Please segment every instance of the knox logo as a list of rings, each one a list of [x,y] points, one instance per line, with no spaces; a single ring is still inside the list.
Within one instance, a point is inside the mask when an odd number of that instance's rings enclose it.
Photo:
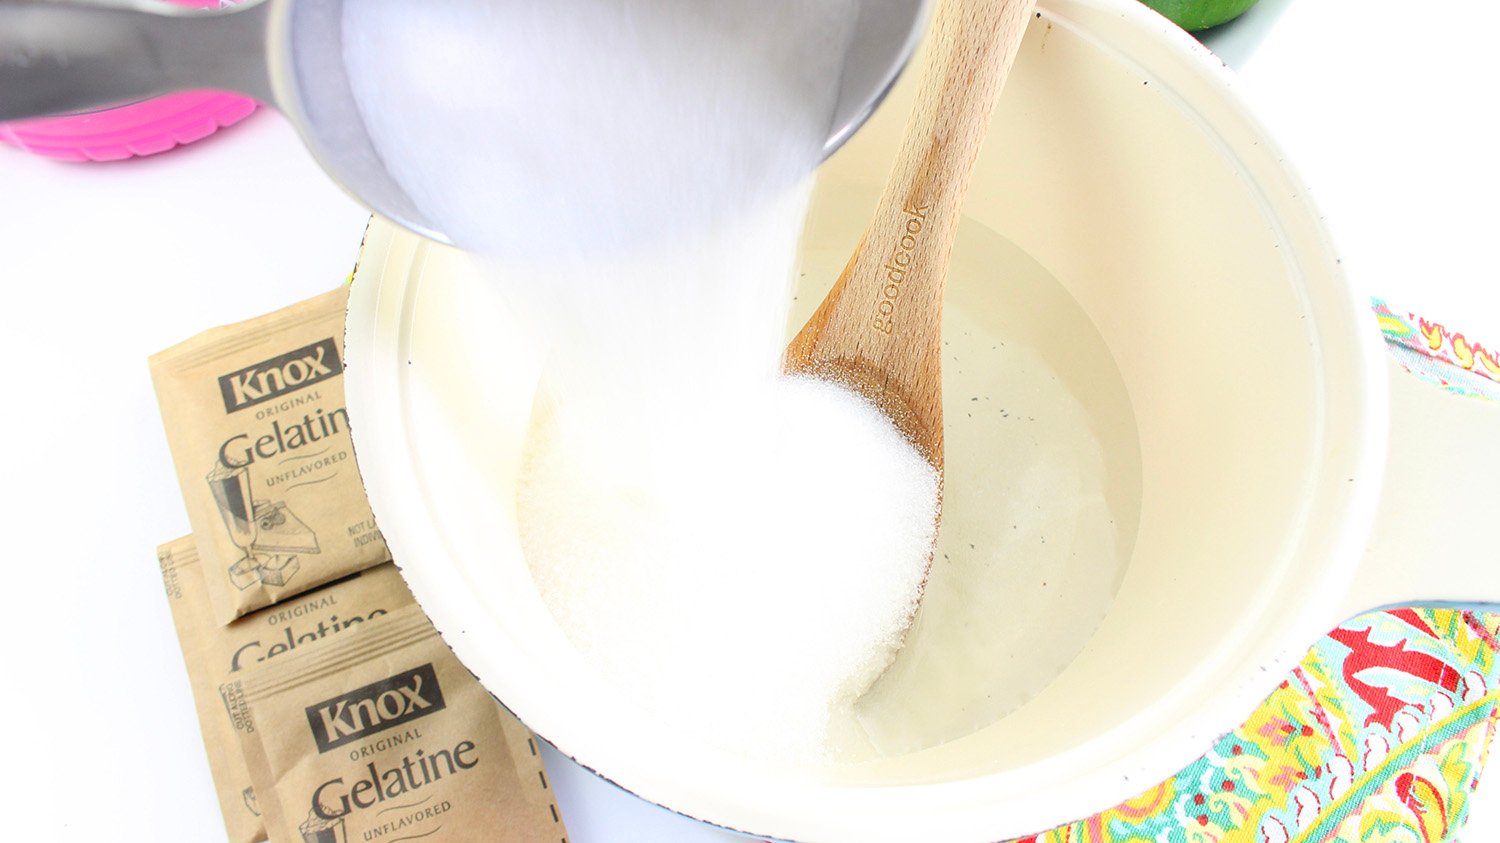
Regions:
[[[433,667],[430,663],[305,708],[307,719],[320,753],[370,736],[444,709],[446,705]]]
[[[344,370],[333,338],[327,338],[310,345],[297,349],[218,378],[226,412],[230,413],[271,400],[279,396],[337,375]]]

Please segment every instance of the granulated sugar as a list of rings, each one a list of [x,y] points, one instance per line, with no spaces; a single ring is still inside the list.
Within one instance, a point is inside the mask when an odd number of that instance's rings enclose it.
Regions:
[[[708,412],[684,400],[667,428],[644,436],[557,404],[539,424],[518,504],[525,552],[544,596],[573,641],[624,687],[631,687],[678,728],[782,760],[821,754],[830,720],[876,678],[899,646],[921,586],[934,528],[935,472],[883,417],[845,389],[808,379],[784,379],[738,403]]]
[[[851,719],[852,702],[888,664],[916,607],[935,530],[938,475],[880,412],[858,395],[827,382],[780,376],[787,285],[807,194],[804,187],[730,226],[618,269],[609,283],[594,285],[552,337],[552,356],[538,393],[527,457],[516,492],[522,547],[544,600],[572,641],[622,689],[656,712],[676,735],[779,761],[818,761],[826,755],[831,722]],[[552,306],[584,288],[582,280],[548,273]],[[529,274],[499,265],[502,282],[513,283]]]
[[[822,156],[855,7],[847,0],[705,3],[700,0],[434,0],[360,0],[346,4],[346,58],[369,129],[389,167],[425,212],[462,245],[486,253],[495,282],[531,328],[545,363],[516,501],[522,546],[541,596],[570,640],[621,690],[647,706],[673,734],[765,758],[815,761],[826,755],[829,729],[890,661],[916,606],[935,532],[937,473],[874,407],[840,386],[780,375],[795,255],[813,170]]]
[[[834,93],[857,6],[852,0],[718,2],[672,0],[345,0],[344,55],[354,95],[371,139],[389,170],[423,212],[455,242],[469,249],[547,257],[583,251],[603,253],[737,217],[739,207],[789,190],[809,172],[807,133],[810,129],[819,148],[829,134]]]

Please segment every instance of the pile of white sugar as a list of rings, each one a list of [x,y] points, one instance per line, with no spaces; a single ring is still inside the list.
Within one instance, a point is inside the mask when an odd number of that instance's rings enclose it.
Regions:
[[[830,728],[890,661],[915,610],[933,541],[938,481],[934,471],[876,408],[840,386],[781,374],[791,282],[810,182],[827,136],[855,7],[853,0],[764,0],[730,3],[663,0],[347,0],[344,55],[364,117],[381,156],[423,212],[462,245],[486,255],[497,283],[532,328],[546,360],[515,503],[523,548],[541,596],[570,640],[621,692],[647,707],[674,733],[760,758],[813,762],[825,756]]]

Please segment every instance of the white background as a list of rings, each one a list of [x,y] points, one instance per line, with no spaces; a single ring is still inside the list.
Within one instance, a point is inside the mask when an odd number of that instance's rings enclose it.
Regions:
[[[6,652],[0,710],[7,755],[0,776],[10,840],[220,840],[221,823],[152,549],[187,530],[145,363],[146,356],[206,327],[258,315],[329,289],[344,279],[354,261],[366,213],[325,181],[279,116],[262,113],[219,137],[154,159],[96,166],[59,165],[0,147],[0,342],[4,345],[0,525],[8,554],[0,632]],[[1265,0],[1244,22],[1215,35],[1214,45],[1245,74],[1241,88],[1288,146],[1335,227],[1356,282],[1392,300],[1500,344],[1500,279],[1492,244],[1500,225],[1496,74],[1487,58],[1500,15],[1488,0],[1431,5],[1377,0]],[[731,838],[644,805],[552,756],[549,764],[573,841],[711,841]],[[1482,785],[1468,841],[1500,840],[1500,775]]]

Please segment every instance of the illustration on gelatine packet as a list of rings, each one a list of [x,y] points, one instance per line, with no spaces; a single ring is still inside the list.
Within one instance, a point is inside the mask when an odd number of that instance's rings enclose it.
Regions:
[[[245,555],[230,566],[228,572],[231,582],[241,591],[257,583],[278,587],[286,585],[300,569],[299,555],[320,553],[320,548],[315,533],[280,501],[257,501],[253,500],[249,466],[225,467],[220,462],[206,478],[231,540]]]
[[[325,819],[314,810],[309,813],[308,819],[302,823],[299,827],[304,843],[347,843],[344,819],[340,817],[333,819]]]
[[[242,798],[246,807],[252,815],[259,817],[260,814],[253,787],[246,786],[242,792]]]

